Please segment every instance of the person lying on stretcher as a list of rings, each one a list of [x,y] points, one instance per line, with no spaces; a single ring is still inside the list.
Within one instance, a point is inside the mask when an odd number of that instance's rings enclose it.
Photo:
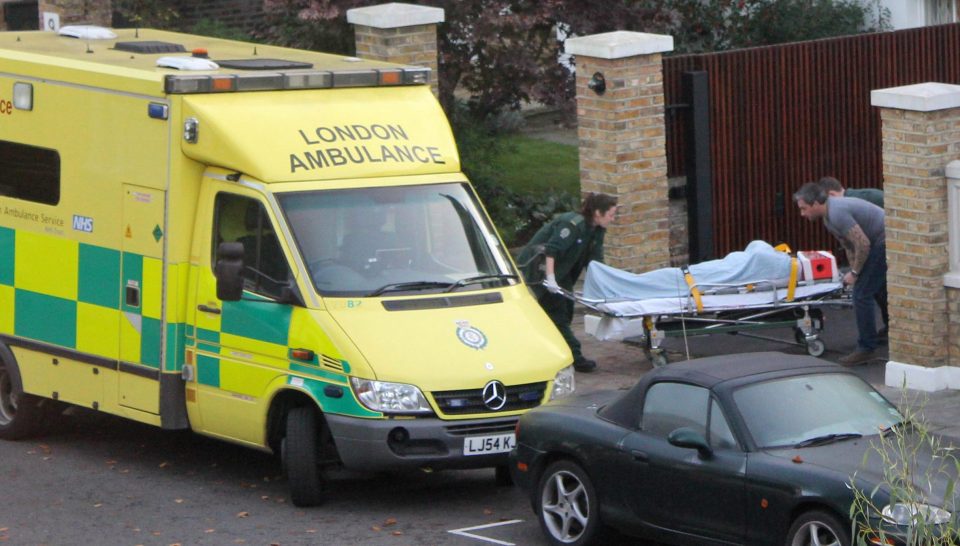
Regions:
[[[756,240],[748,244],[745,250],[732,252],[723,258],[691,265],[687,268],[670,267],[639,274],[634,274],[593,261],[588,268],[584,284],[583,298],[595,300],[631,299],[635,300],[689,296],[694,285],[701,292],[705,292],[717,285],[736,285],[732,291],[748,289],[749,284],[756,283],[755,290],[767,290],[791,286],[791,278],[794,285],[825,281],[838,283],[839,277],[834,257],[828,252],[799,252],[797,259],[789,254],[789,248],[782,252],[764,241]]]

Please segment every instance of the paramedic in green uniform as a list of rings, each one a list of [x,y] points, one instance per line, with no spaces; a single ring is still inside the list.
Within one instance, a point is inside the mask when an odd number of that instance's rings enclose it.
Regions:
[[[596,367],[596,362],[583,356],[580,343],[573,334],[571,327],[574,305],[573,301],[559,294],[561,288],[572,291],[581,273],[591,260],[603,261],[603,243],[606,229],[614,220],[616,213],[616,198],[605,194],[590,193],[585,199],[580,213],[570,212],[557,215],[537,232],[518,257],[526,280],[531,286],[540,304],[559,330],[572,351],[575,371],[592,372]],[[544,256],[543,260],[536,259],[539,254]]]

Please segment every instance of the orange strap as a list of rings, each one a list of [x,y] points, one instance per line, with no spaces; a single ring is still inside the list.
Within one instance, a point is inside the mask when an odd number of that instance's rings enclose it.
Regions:
[[[795,256],[791,258],[791,268],[786,299],[787,302],[792,302],[794,299],[795,291],[798,279],[798,261]]]
[[[688,268],[684,267],[683,266],[682,271],[684,278],[690,289],[690,293],[696,304],[698,313],[703,311],[703,306],[701,294],[697,287],[694,279]]]

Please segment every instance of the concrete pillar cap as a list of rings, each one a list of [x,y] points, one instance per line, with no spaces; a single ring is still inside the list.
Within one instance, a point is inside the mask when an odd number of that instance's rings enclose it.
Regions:
[[[566,52],[573,55],[605,59],[617,59],[646,54],[668,52],[674,50],[674,40],[672,36],[628,31],[615,31],[605,33],[567,39],[565,43]]]
[[[913,111],[927,112],[960,107],[960,86],[949,84],[933,82],[928,82],[899,87],[873,90],[871,92],[871,102],[873,106]]]
[[[395,2],[347,10],[347,19],[348,23],[383,29],[389,29],[439,23],[444,21],[445,13],[442,8],[424,6]]]

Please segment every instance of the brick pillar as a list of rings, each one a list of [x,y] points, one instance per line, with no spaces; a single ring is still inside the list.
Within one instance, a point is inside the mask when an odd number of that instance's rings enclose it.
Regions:
[[[950,331],[945,276],[950,271],[947,186],[945,167],[960,152],[960,86],[935,83],[925,83],[872,91],[872,104],[879,107],[882,124],[882,150],[886,221],[886,238],[890,319],[889,352],[891,360],[887,368],[887,384],[899,387],[906,377],[908,386],[925,390],[938,390],[947,387],[958,368],[951,371],[941,368],[950,364]]]
[[[637,272],[670,266],[669,211],[661,53],[673,50],[673,38],[669,36],[623,31],[567,39],[565,51],[576,56],[576,81],[581,188],[582,192],[602,192],[617,196],[620,204],[619,216],[608,233],[605,247],[607,263],[615,267]],[[602,75],[606,90],[600,93],[596,83]]]
[[[431,68],[431,88],[436,96],[438,92],[438,71],[436,25],[444,21],[444,9],[401,3],[389,3],[347,10],[347,21],[355,26],[356,55],[362,58],[408,65],[427,67]]]

